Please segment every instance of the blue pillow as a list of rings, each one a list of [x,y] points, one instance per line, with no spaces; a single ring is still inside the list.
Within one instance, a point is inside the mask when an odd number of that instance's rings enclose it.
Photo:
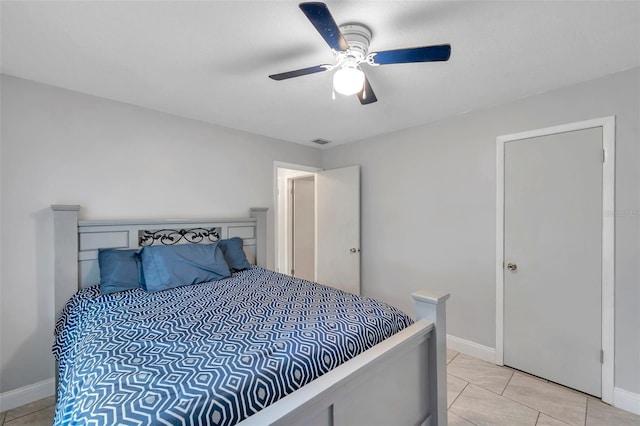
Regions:
[[[232,275],[216,242],[212,244],[185,244],[165,246],[154,246],[144,247],[141,252],[142,266],[144,277],[144,289],[149,292],[159,291],[182,286],[218,280]]]
[[[249,269],[250,265],[243,250],[243,240],[237,236],[232,238],[218,241],[218,244],[221,249],[227,264],[232,271],[239,271]]]
[[[101,294],[108,294],[141,287],[143,281],[142,272],[142,266],[139,258],[136,254],[139,250],[135,249],[129,250],[107,249],[100,249],[98,252],[98,260],[100,272],[100,290]]]

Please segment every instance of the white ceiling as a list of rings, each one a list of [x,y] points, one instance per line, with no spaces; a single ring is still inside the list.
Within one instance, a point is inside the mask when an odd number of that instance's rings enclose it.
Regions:
[[[63,2],[1,1],[1,66],[4,73],[81,92],[280,139],[307,144],[316,137],[344,143],[426,123],[466,111],[505,102],[640,65],[640,1],[369,1],[331,0],[326,2],[338,24],[357,21],[373,29],[372,51],[446,43],[453,45],[450,62],[389,65],[365,69],[379,102],[362,107],[356,97],[331,96],[331,73],[326,72],[278,82],[266,77],[270,74],[332,62],[332,52],[293,1],[194,1]]]

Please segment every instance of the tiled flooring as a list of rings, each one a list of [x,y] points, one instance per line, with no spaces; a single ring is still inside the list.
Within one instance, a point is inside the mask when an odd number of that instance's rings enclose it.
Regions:
[[[609,406],[594,398],[532,376],[505,367],[501,367],[449,350],[448,355],[448,389],[449,425],[462,426],[517,426],[521,425],[540,426],[565,426],[569,425],[592,426],[640,426],[640,416],[635,415]],[[55,402],[53,396],[0,414],[0,425],[11,426],[27,425],[34,426],[50,426],[52,422]]]
[[[448,389],[447,396],[449,411],[449,425],[464,426],[476,425],[507,426],[529,425],[546,426],[640,426],[640,416],[635,415],[612,407],[592,397],[506,367],[501,367],[449,350],[448,354]]]
[[[55,398],[52,396],[17,408],[0,414],[0,425],[13,426],[51,426],[53,422],[55,402]]]

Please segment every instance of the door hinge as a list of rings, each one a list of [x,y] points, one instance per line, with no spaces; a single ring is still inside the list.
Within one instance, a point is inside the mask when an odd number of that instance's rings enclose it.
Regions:
[[[291,269],[291,274],[289,275],[294,276],[295,271],[293,270],[295,269]]]
[[[605,149],[602,149],[602,163],[604,163],[606,159],[606,153]]]
[[[604,361],[604,352],[601,348],[600,355],[600,361],[602,365]]]

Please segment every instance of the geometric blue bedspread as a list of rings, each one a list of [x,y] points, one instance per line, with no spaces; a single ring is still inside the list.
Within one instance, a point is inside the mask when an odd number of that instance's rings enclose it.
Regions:
[[[402,312],[384,303],[256,267],[223,280],[150,293],[138,289],[101,296],[97,286],[82,290],[69,301],[56,325],[56,339],[53,350],[59,362],[59,383],[55,425],[234,425],[411,324],[412,320]]]

